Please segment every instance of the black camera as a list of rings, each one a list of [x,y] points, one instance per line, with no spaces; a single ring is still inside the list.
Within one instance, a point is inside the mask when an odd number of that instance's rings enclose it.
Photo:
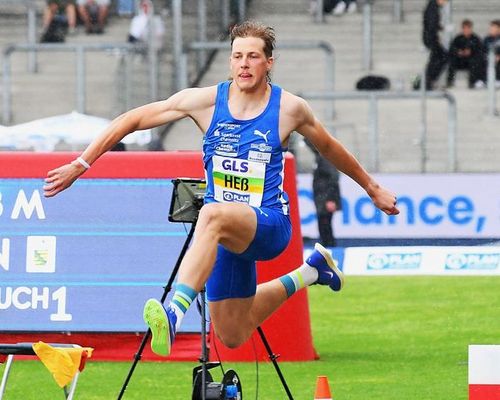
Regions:
[[[172,198],[168,220],[171,222],[180,222],[193,223],[197,218],[200,210],[203,205],[206,188],[206,183],[204,179],[182,178],[172,179],[173,187]]]

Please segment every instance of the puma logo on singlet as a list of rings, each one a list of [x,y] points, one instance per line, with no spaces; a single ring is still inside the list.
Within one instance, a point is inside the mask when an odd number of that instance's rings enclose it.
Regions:
[[[258,130],[254,130],[254,134],[261,137],[265,140],[266,144],[268,142],[267,137],[267,136],[270,132],[272,130],[267,130],[266,133],[263,133]]]

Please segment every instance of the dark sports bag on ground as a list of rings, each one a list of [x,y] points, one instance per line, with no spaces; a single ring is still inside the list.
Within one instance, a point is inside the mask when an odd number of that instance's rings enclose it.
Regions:
[[[65,35],[67,28],[67,20],[63,17],[59,16],[55,16],[51,23],[47,29],[43,34],[40,40],[41,43],[59,43],[65,41]]]
[[[335,7],[336,3],[336,1],[334,0],[324,0],[323,3],[323,12],[328,14],[332,12]]]
[[[357,81],[356,86],[356,90],[390,90],[390,82],[388,78],[383,76],[369,75],[363,77]]]

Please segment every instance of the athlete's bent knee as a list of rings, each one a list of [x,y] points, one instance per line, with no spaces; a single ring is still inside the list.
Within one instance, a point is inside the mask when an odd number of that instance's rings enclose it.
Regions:
[[[222,333],[217,333],[217,336],[222,343],[227,347],[231,349],[234,349],[242,345],[248,338],[247,336],[242,334],[238,332],[220,332]]]
[[[203,206],[200,210],[197,224],[204,227],[204,229],[207,227],[211,228],[216,229],[220,228],[220,223],[222,214],[221,213],[219,205],[215,203],[211,203]]]
[[[240,346],[247,341],[250,336],[248,330],[243,328],[243,324],[234,325],[230,324],[228,325],[226,324],[222,329],[216,330],[215,329],[217,336],[224,346],[234,349]]]

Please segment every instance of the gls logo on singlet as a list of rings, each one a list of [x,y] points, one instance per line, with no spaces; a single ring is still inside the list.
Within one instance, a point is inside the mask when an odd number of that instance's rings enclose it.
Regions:
[[[229,202],[233,201],[246,203],[256,207],[260,206],[262,202],[266,168],[263,163],[240,159],[223,157],[216,155],[212,158],[213,162],[212,171],[214,190],[214,199],[218,201]]]
[[[243,173],[248,171],[248,162],[243,160],[233,159],[223,159],[222,163],[221,164],[224,170],[226,171],[243,172]]]
[[[228,174],[224,176],[224,186],[227,188],[235,189],[243,191],[247,191],[249,188],[249,178]],[[248,162],[236,159],[224,159],[221,164],[224,171],[242,173],[246,173],[249,171]]]

